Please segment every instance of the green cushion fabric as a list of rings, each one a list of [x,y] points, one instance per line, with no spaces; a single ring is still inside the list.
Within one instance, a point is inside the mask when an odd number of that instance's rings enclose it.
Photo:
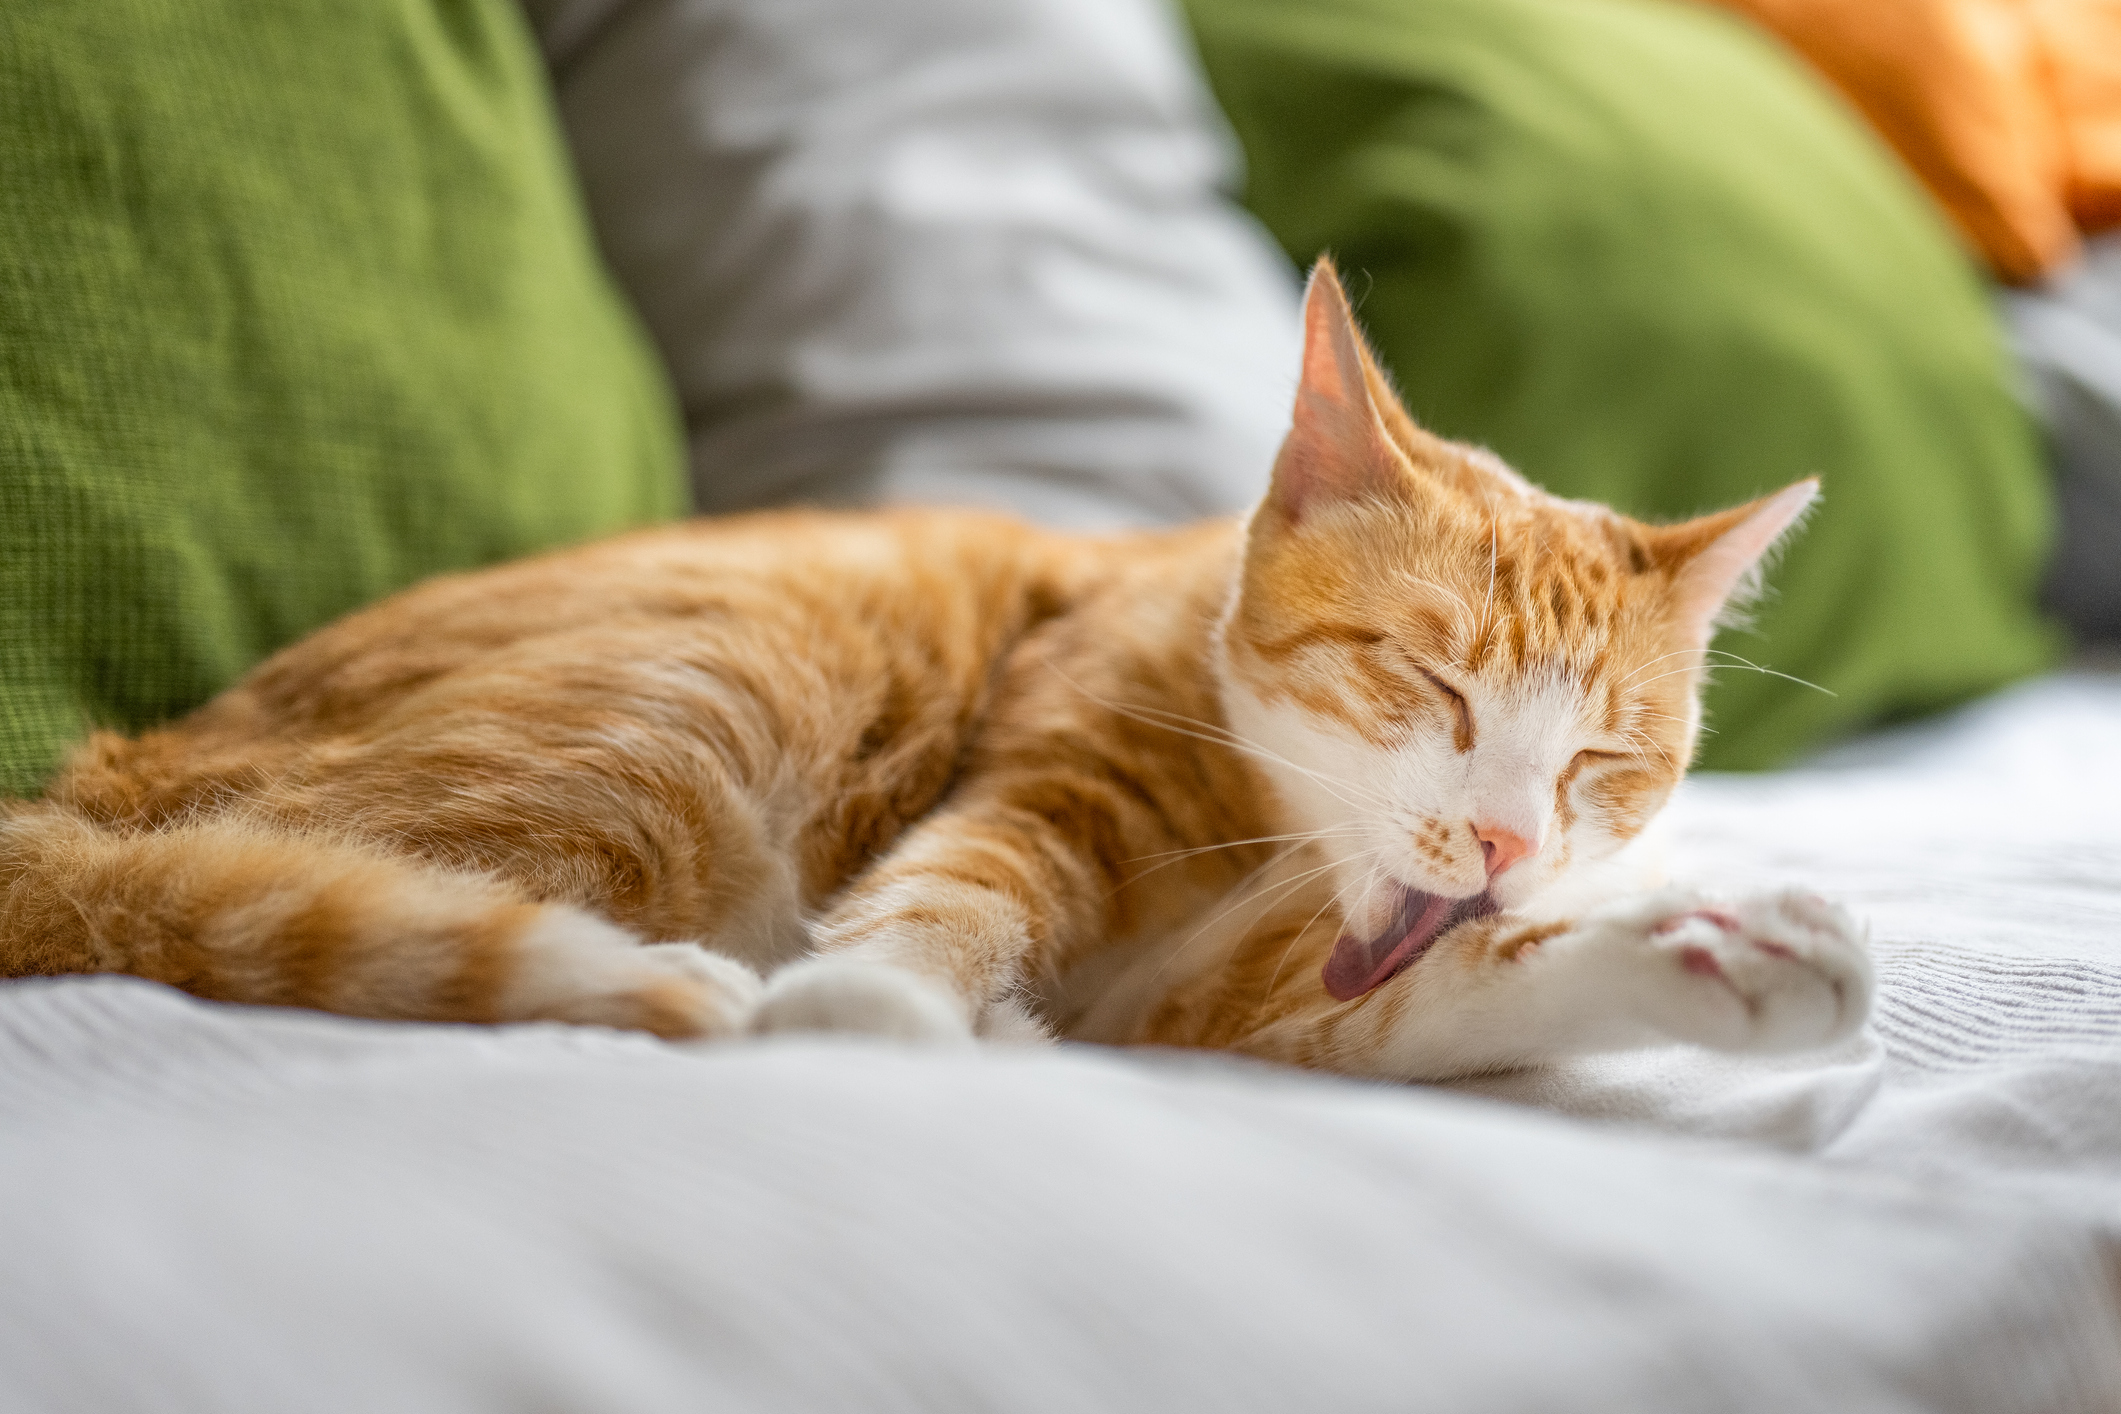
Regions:
[[[1824,504],[1787,555],[1751,633],[1727,632],[1718,646],[1836,693],[1733,667],[1716,674],[1705,765],[1772,766],[1851,727],[1956,702],[2053,662],[2059,639],[2031,607],[2051,510],[2035,439],[2010,393],[1999,335],[1979,281],[1924,195],[1856,118],[1773,43],[1721,12],[1643,0],[1189,0],[1209,73],[1250,157],[1249,202],[1298,261],[1333,251],[1414,414],[1442,433],[1488,444],[1552,490],[1667,518],[1738,502],[1812,473],[1824,477]]]
[[[683,494],[677,417],[661,372],[598,260],[561,145],[538,57],[510,0],[93,0],[8,0],[0,9],[0,791],[30,792],[90,723],[135,728],[193,707],[280,643],[414,579],[676,514]]]

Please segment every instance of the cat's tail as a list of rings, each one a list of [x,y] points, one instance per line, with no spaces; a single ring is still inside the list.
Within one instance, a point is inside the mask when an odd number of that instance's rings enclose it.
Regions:
[[[601,919],[567,905],[539,903],[492,876],[446,870],[363,843],[222,818],[139,832],[104,829],[60,805],[0,805],[0,976],[127,972],[221,1001],[316,1008],[356,1016],[412,1020],[487,1022],[550,1020],[611,1025],[679,1039],[741,1030],[757,999],[758,981],[744,965],[684,943],[647,945]]]

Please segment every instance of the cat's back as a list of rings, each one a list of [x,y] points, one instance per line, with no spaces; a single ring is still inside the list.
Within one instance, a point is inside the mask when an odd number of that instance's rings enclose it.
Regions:
[[[1036,623],[1064,612],[1123,547],[1119,541],[1046,533],[1004,516],[961,511],[789,512],[690,521],[424,582],[330,624],[278,653],[183,721],[135,740],[99,733],[52,792],[107,820],[155,818],[293,771],[322,752],[408,730],[431,736],[498,718],[556,735],[612,734],[597,723],[635,709],[645,717],[702,714],[740,693],[770,733],[811,739],[822,750],[839,736],[890,735],[893,715],[962,724],[974,710],[998,655]]]
[[[403,708],[409,698],[440,679],[502,663],[576,665],[602,657],[679,652],[706,644],[787,649],[786,635],[802,634],[802,650],[831,652],[841,633],[850,641],[889,637],[940,645],[954,638],[970,650],[1033,599],[1050,598],[1092,548],[1000,516],[944,511],[853,513],[797,511],[692,521],[633,533],[491,568],[434,578],[341,619],[277,654],[185,723],[188,728],[307,733],[353,730]]]

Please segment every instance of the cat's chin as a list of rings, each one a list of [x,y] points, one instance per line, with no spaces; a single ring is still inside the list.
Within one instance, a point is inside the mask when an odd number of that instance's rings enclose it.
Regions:
[[[1496,913],[1500,906],[1488,891],[1458,899],[1402,886],[1393,913],[1382,931],[1367,939],[1345,932],[1338,938],[1321,972],[1326,991],[1337,1001],[1351,1001],[1368,993],[1420,958],[1435,941],[1457,924]]]

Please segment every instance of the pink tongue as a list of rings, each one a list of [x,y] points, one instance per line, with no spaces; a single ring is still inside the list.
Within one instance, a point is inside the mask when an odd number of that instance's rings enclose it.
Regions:
[[[1321,972],[1326,991],[1338,1002],[1358,998],[1384,982],[1428,947],[1451,921],[1493,911],[1492,903],[1482,907],[1484,899],[1453,899],[1418,890],[1404,890],[1395,916],[1378,936],[1365,941],[1347,933],[1340,936]]]

